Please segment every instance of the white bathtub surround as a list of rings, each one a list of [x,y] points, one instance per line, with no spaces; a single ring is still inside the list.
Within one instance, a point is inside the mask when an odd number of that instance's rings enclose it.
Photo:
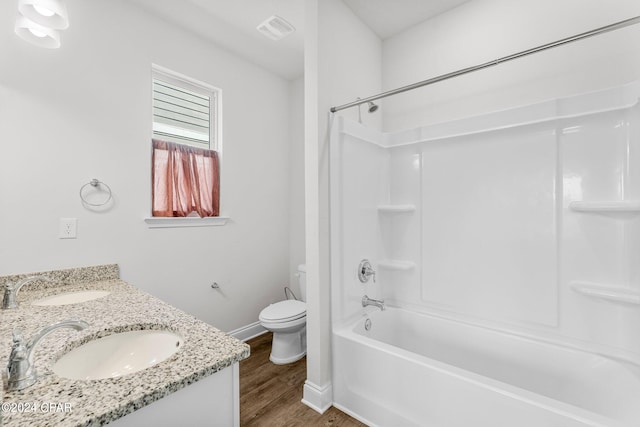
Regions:
[[[440,427],[471,426],[473,419],[483,419],[483,426],[635,426],[640,418],[632,403],[640,400],[640,312],[637,301],[640,294],[640,218],[637,208],[640,198],[640,84],[633,84],[424,127],[385,134],[366,129],[352,120],[336,119],[331,144],[332,214],[332,300],[334,400],[337,406],[373,425],[417,426],[429,421]],[[367,257],[376,271],[376,283],[361,284],[357,277],[358,263]],[[360,299],[363,295],[384,300],[392,313],[379,315],[374,307],[361,308]],[[365,312],[374,320],[371,332],[360,335]],[[477,402],[463,415],[451,409],[464,401]]]
[[[87,321],[91,326],[82,332],[57,333],[42,339],[35,354],[35,362],[39,375],[38,383],[21,391],[6,392],[3,397],[5,403],[32,402],[70,403],[72,410],[67,412],[3,413],[4,426],[59,425],[92,425],[115,421],[121,425],[140,425],[143,419],[147,425],[160,414],[164,422],[174,421],[180,423],[186,415],[191,420],[210,420],[214,417],[228,421],[228,426],[238,421],[237,363],[249,355],[249,347],[224,333],[117,279],[118,266],[113,265],[46,273],[53,278],[70,278],[56,284],[29,283],[18,295],[19,309],[1,311],[0,342],[2,348],[11,349],[11,331],[18,326],[27,339],[42,327],[63,319],[75,318]],[[182,337],[182,346],[173,356],[147,369],[115,378],[86,381],[62,378],[51,372],[52,365],[63,355],[87,342],[120,332],[146,330],[168,330]],[[31,302],[57,293],[81,291],[86,289],[110,291],[108,295],[93,300],[70,305],[50,306],[35,306]],[[124,416],[160,399],[162,403],[130,418]],[[187,385],[203,380],[198,389],[202,394],[192,395]],[[0,365],[7,366],[8,350],[0,355]],[[16,276],[0,278],[0,282],[15,281]],[[99,272],[106,272],[104,281],[100,279]],[[209,413],[214,404],[216,409],[216,415]],[[205,402],[199,396],[208,396]]]

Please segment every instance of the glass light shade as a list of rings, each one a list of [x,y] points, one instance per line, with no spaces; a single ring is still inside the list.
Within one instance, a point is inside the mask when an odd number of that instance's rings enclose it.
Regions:
[[[48,34],[39,31],[33,28],[29,28],[28,30],[35,36],[40,38],[48,36],[46,35]]]
[[[15,26],[15,33],[24,40],[37,46],[42,47],[55,49],[60,47],[60,35],[59,31],[40,25],[21,15],[18,15]]]
[[[47,17],[53,16],[55,13],[55,12],[51,10],[38,5],[35,5],[34,3],[33,7],[39,14],[44,16]]]
[[[18,7],[20,14],[32,21],[42,26],[52,29],[66,29],[69,25],[68,17],[66,7],[62,0],[19,0]]]

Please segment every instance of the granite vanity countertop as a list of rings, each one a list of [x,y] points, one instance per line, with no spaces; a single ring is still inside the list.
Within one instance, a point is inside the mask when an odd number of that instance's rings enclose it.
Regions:
[[[81,280],[64,279],[64,284],[53,285],[36,282],[24,286],[17,298],[20,308],[0,311],[0,366],[7,366],[14,326],[20,328],[27,340],[43,327],[65,319],[80,319],[89,323],[90,327],[80,332],[65,328],[55,331],[41,340],[34,357],[39,378],[37,383],[21,391],[3,392],[3,427],[42,426],[91,426],[105,424],[134,411],[188,385],[227,367],[249,356],[249,346],[209,325],[114,277],[114,273],[96,276],[81,275]],[[168,359],[154,366],[141,371],[115,378],[96,380],[73,380],[59,377],[51,371],[52,364],[65,353],[88,341],[115,333],[143,329],[167,329],[182,335],[184,343],[181,349]],[[111,291],[108,295],[92,301],[60,306],[36,306],[29,304],[35,300],[55,294],[91,289]],[[15,413],[5,411],[14,404]],[[22,405],[22,410],[27,412],[19,412],[17,405]]]

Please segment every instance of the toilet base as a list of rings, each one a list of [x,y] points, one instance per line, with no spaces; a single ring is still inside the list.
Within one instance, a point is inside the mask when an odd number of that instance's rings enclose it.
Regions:
[[[280,365],[292,363],[297,361],[301,359],[306,355],[306,351],[304,351],[304,352],[286,359],[279,359],[270,354],[270,356],[269,360],[273,363],[277,365]]]
[[[292,363],[299,360],[306,355],[306,324],[301,330],[289,333],[283,333],[273,332],[273,336],[271,353],[269,358],[272,363],[280,365],[285,364]]]

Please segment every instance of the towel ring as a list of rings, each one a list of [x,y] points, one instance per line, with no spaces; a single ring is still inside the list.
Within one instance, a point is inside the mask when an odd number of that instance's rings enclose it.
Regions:
[[[107,204],[112,198],[112,192],[110,187],[106,183],[102,182],[97,179],[92,179],[91,181],[85,184],[81,187],[79,192],[82,202],[87,205],[92,206],[103,206]],[[100,203],[91,203],[86,200],[83,194],[84,189],[89,185],[96,188],[100,185],[102,185],[107,188],[108,194],[107,199]]]

